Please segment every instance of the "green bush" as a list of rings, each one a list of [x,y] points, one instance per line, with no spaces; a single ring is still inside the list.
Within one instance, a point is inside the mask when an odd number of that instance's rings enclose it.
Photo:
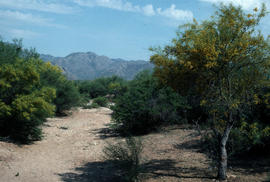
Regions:
[[[138,134],[143,134],[148,132],[163,124],[167,124],[182,121],[183,111],[188,108],[185,99],[176,93],[170,88],[166,87],[159,87],[158,83],[152,76],[149,72],[140,73],[129,85],[127,92],[121,96],[116,100],[115,105],[111,107],[113,111],[112,117],[113,119],[113,127],[123,134],[127,133]]]
[[[93,103],[91,104],[95,104],[101,107],[106,107],[108,103],[108,102],[107,98],[103,97],[98,97],[94,99],[93,98]]]
[[[263,125],[259,125],[259,123],[247,124],[246,122],[242,122],[239,126],[232,129],[229,140],[228,140],[226,148],[227,148],[227,152],[229,157],[236,157],[248,155],[259,155],[264,154],[269,155],[269,145],[270,131],[270,127],[263,127]],[[210,158],[212,158],[214,162],[218,162],[219,146],[219,137],[221,136],[216,136],[213,132],[209,132],[203,136],[203,149],[206,150]]]
[[[110,144],[108,143],[105,147],[103,151],[105,160],[109,160],[111,161],[118,167],[122,170],[124,180],[128,182],[132,182],[139,181],[139,174],[141,173],[141,169],[140,165],[141,161],[141,154],[143,147],[143,145],[141,139],[132,137],[128,137],[130,138],[125,139],[125,144],[124,142],[120,142],[116,144]]]
[[[46,86],[53,87],[56,91],[56,97],[53,102],[55,104],[56,108],[56,113],[59,114],[63,114],[63,111],[68,110],[75,106],[78,106],[82,101],[82,97],[80,94],[78,89],[72,81],[68,80],[67,79],[62,73],[62,71],[59,67],[55,66],[48,62],[46,63],[41,62],[38,66],[40,74],[40,76],[41,84]]]
[[[36,140],[39,140],[41,137],[41,131],[40,127],[42,123],[46,121],[46,117],[52,116],[55,108],[51,101],[55,98],[55,90],[49,87],[45,87],[40,84],[40,80],[39,73],[35,66],[35,60],[38,62],[39,61],[35,59],[26,62],[19,59],[12,64],[5,64],[1,66],[0,71],[0,135],[5,137],[7,136],[19,142],[26,143]]]
[[[86,96],[90,99],[90,98],[94,99],[93,98],[101,97],[109,94],[110,95],[114,95],[114,97],[118,97],[116,96],[123,94],[126,90],[126,81],[125,81],[121,78],[116,76],[112,76],[112,77],[103,78],[99,78],[94,80],[89,81],[77,81],[76,83],[78,86],[80,94],[82,94]]]
[[[94,99],[93,100],[91,104],[83,104],[83,108],[85,109],[89,109],[103,107],[107,107],[108,103],[108,102],[107,98],[103,97],[98,97]]]
[[[8,137],[22,143],[27,143],[32,141],[41,139],[42,133],[40,126],[46,121],[46,118],[53,115],[55,111],[58,113],[68,109],[77,104],[80,99],[79,93],[73,82],[67,80],[60,69],[56,66],[51,65],[49,62],[46,63],[39,59],[39,56],[34,49],[23,49],[21,41],[15,40],[15,42],[11,43],[0,41],[0,123],[0,136],[4,137]]]
[[[5,64],[13,64],[15,63],[17,58],[20,58],[24,60],[28,60],[32,58],[36,58],[35,59],[39,58],[39,54],[37,53],[36,53],[35,49],[23,49],[22,40],[16,39],[14,39],[12,43],[2,41],[0,37],[0,65]]]
[[[97,103],[93,103],[89,105],[83,105],[83,109],[88,109],[99,108],[100,107]]]
[[[63,113],[63,111],[68,110],[75,106],[78,106],[80,102],[80,95],[77,89],[73,84],[72,81],[66,80],[65,80],[59,84],[56,88],[56,97],[54,101],[54,103],[56,106],[56,112],[59,113]]]

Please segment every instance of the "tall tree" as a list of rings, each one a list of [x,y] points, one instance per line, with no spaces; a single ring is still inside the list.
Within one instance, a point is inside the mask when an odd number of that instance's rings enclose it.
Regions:
[[[219,139],[219,155],[218,178],[222,180],[226,179],[227,157],[226,144],[231,130],[234,125],[241,120],[241,115],[244,110],[243,108],[253,103],[256,98],[256,93],[264,86],[269,83],[269,69],[270,51],[269,40],[265,40],[264,36],[258,31],[257,27],[262,17],[266,16],[266,9],[264,3],[259,11],[256,7],[251,14],[244,13],[241,7],[236,7],[231,4],[229,6],[221,5],[215,14],[211,19],[200,24],[195,21],[179,28],[185,28],[185,30],[180,29],[177,33],[177,37],[172,40],[172,44],[162,49],[153,49],[156,53],[151,57],[151,61],[155,64],[155,74],[162,83],[169,85],[183,95],[191,94],[199,96],[201,105],[208,109],[209,114],[211,117],[210,122],[215,133]]]

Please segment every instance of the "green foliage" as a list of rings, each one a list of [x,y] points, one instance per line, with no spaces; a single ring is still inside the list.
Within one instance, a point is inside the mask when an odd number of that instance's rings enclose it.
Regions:
[[[81,98],[80,94],[78,90],[73,82],[66,79],[59,67],[51,65],[52,64],[48,62],[46,63],[41,62],[38,66],[39,68],[41,84],[46,86],[53,87],[56,91],[56,97],[53,102],[55,104],[56,108],[56,113],[61,114],[64,112],[62,111],[68,110],[72,107],[77,106],[81,102]]]
[[[98,81],[100,80],[95,80],[97,81],[93,81],[91,85],[90,83],[87,89],[89,90],[89,94],[90,98],[97,98],[99,96],[105,96],[107,94],[107,90],[105,86],[100,82]]]
[[[84,103],[82,107],[85,109],[89,109],[103,107],[107,107],[108,103],[108,99],[104,97],[98,97],[94,99],[93,99],[91,104],[87,103],[87,104]]]
[[[56,111],[57,113],[61,113],[64,111],[68,110],[73,107],[79,105],[80,101],[80,95],[77,88],[75,86],[72,81],[67,80],[63,80],[56,88],[56,100],[55,98],[54,103],[56,106]]]
[[[122,171],[124,180],[128,182],[133,182],[140,181],[139,178],[139,174],[141,173],[141,169],[140,165],[141,161],[141,153],[143,149],[143,145],[141,139],[132,137],[128,137],[130,138],[125,139],[125,143],[121,142],[120,142],[116,144],[110,144],[108,143],[105,147],[103,151],[104,153],[104,158],[107,160],[113,161],[115,165],[117,165]]]
[[[98,97],[94,99],[93,100],[93,104],[95,104],[101,107],[106,107],[108,103],[108,102],[107,98],[103,97]]]
[[[85,104],[83,105],[83,109],[88,109],[99,108],[100,107],[97,103],[93,103],[89,105]]]
[[[5,42],[0,39],[0,65],[8,63],[13,64],[16,60],[18,58],[25,59],[23,60],[28,60],[32,58],[38,58],[39,56],[35,51],[35,49],[23,49],[22,42],[22,40],[14,39],[12,43],[6,42]]]
[[[207,106],[216,115],[216,110],[221,111],[221,115],[224,110],[240,110],[242,105],[246,105],[254,96],[267,78],[266,76],[269,72],[269,44],[259,32],[257,34],[255,28],[258,24],[261,18],[265,15],[265,10],[263,6],[261,12],[250,15],[244,14],[241,8],[237,8],[231,5],[227,6],[222,6],[211,21],[204,21],[201,25],[195,21],[191,24],[185,25],[186,31],[179,31],[176,38],[172,40],[172,45],[166,47],[162,50],[157,50],[157,53],[151,57],[151,61],[156,65],[155,70],[155,74],[159,79],[163,83],[171,86],[181,94],[186,95],[191,93],[200,98],[202,106]]]
[[[22,60],[18,60],[11,64],[3,64],[0,69],[0,83],[1,87],[0,92],[0,130],[1,136],[8,136],[17,141],[22,142],[29,142],[35,140],[41,139],[41,132],[40,125],[47,119],[45,118],[53,114],[55,108],[52,104],[52,100],[55,98],[55,90],[51,88],[47,87],[42,87],[40,84],[40,79],[37,68],[35,70],[34,59],[30,62],[25,62]]]
[[[0,136],[8,137],[18,142],[27,143],[32,141],[41,139],[42,134],[40,126],[45,122],[47,117],[52,116],[56,110],[56,112],[61,112],[73,106],[80,99],[78,90],[72,82],[67,80],[62,74],[61,70],[57,67],[38,59],[38,55],[34,49],[27,50],[22,48],[22,44],[20,40],[16,40],[12,43],[0,41],[0,111]]]
[[[242,122],[239,127],[233,128],[230,134],[230,138],[228,140],[227,145],[227,150],[229,158],[237,157],[247,155],[269,155],[269,147],[270,127],[265,127],[259,123],[255,123],[249,124],[245,122]],[[209,132],[203,136],[203,141],[202,145],[204,150],[206,150],[212,160],[217,163],[219,159],[219,144],[220,140],[213,132]]]
[[[82,94],[89,98],[95,98],[101,96],[101,97],[109,94],[110,95],[114,95],[114,97],[118,97],[116,96],[121,95],[126,91],[126,80],[125,82],[122,78],[115,76],[111,76],[113,77],[103,78],[99,78],[95,80],[89,81],[77,81],[77,83],[79,90],[80,94]]]
[[[0,44],[0,65],[8,63],[12,63],[15,62],[16,58],[20,57],[19,56],[19,54],[22,50],[22,48],[21,43],[17,44],[19,43],[11,43],[3,42],[1,39]]]
[[[229,134],[233,126],[239,128],[240,122],[247,119],[253,109],[254,104],[258,103],[258,95],[262,89],[269,87],[270,49],[269,40],[265,40],[264,36],[256,29],[260,21],[266,14],[266,9],[264,3],[259,12],[256,7],[252,14],[247,14],[239,7],[234,7],[231,3],[229,6],[221,5],[216,13],[211,19],[200,24],[194,20],[194,22],[183,26],[186,30],[179,30],[176,38],[172,40],[172,44],[162,49],[155,49],[156,53],[151,58],[151,62],[155,64],[155,69],[154,73],[161,83],[168,85],[184,96],[192,96],[200,100],[200,105],[208,114],[208,123],[214,131],[215,137],[219,139],[220,158],[219,169],[219,178],[223,180],[226,178],[226,171],[227,161],[225,148]],[[259,137],[259,131],[255,128],[251,129],[252,140],[256,143]],[[248,125],[252,126],[255,121],[249,120]]]
[[[124,134],[127,132],[134,134],[141,134],[146,133],[154,129],[162,124],[166,124],[180,121],[182,118],[182,113],[187,107],[185,99],[176,93],[171,89],[167,87],[159,87],[158,83],[152,76],[149,72],[142,72],[136,76],[134,80],[130,82],[127,92],[121,96],[116,100],[115,106],[111,107],[113,111],[112,117],[114,122],[113,127]]]

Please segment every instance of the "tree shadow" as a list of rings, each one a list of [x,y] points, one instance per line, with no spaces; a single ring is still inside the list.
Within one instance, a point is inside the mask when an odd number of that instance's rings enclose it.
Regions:
[[[124,171],[117,166],[115,161],[111,161],[107,160],[109,161],[91,162],[87,163],[81,167],[75,168],[75,172],[64,173],[62,174],[58,174],[64,182],[120,182],[124,181],[123,177]],[[184,178],[197,179],[195,178],[204,179],[214,179],[214,177],[209,175],[202,169],[194,167],[193,168],[177,167],[176,164],[179,164],[173,160],[167,159],[165,160],[152,160],[145,163],[141,164],[140,169],[140,173],[143,179],[157,178],[164,177]]]
[[[229,159],[229,164],[233,169],[234,171],[238,171],[244,173],[244,174],[259,173],[270,173],[270,156],[257,156],[249,155],[251,156],[246,156],[242,155],[244,156],[231,157],[233,158]]]
[[[158,160],[153,159],[155,160],[148,161],[147,163],[142,164],[141,169],[142,167],[143,173],[148,174],[149,178],[158,178],[162,176],[178,178],[181,179],[181,178],[198,179],[214,179],[216,178],[211,175],[204,169],[196,167],[187,167],[181,166],[181,161],[180,163],[170,159]]]
[[[58,174],[64,182],[109,182],[107,181],[114,182],[119,182],[123,181],[121,177],[121,170],[115,167],[114,162],[112,161],[107,161],[103,162],[101,161],[99,162],[90,162],[80,167],[74,168],[75,172],[64,173],[62,174]]]
[[[0,142],[2,142],[17,145],[15,146],[22,147],[28,145],[34,144],[36,142],[40,140],[34,140],[22,141],[14,139],[9,136],[0,136]]]
[[[101,139],[112,138],[121,136],[118,134],[120,133],[118,133],[114,130],[110,128],[109,127],[108,123],[104,128],[96,129],[92,130],[93,133]]]
[[[193,139],[191,140],[190,140],[186,142],[178,144],[176,144],[175,143],[174,148],[181,150],[179,149],[195,150],[201,152],[202,152],[202,150],[201,143],[199,139]]]
[[[246,154],[245,155],[241,154],[242,155],[232,156],[228,158],[228,165],[229,169],[235,172],[239,172],[244,174],[259,173],[265,173],[270,172],[270,165],[269,167],[270,161],[270,155]],[[217,163],[217,158],[213,158],[213,155],[217,156],[219,154],[215,153],[210,153],[207,148],[202,145],[206,144],[199,138],[194,138],[190,140],[183,143],[177,144],[173,147],[180,150],[184,149],[191,150],[201,153],[205,154],[208,158],[208,159],[212,161],[212,165],[218,164]]]

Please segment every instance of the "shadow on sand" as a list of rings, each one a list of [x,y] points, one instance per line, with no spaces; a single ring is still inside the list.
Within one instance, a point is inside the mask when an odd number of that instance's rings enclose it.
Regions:
[[[267,154],[255,154],[249,153],[251,154],[240,155],[233,157],[229,157],[228,162],[229,169],[230,169],[235,172],[239,172],[248,175],[252,173],[269,173],[270,176],[270,156]],[[202,145],[203,145],[199,138],[195,138],[193,139],[188,141],[180,144],[174,145],[174,148],[179,149],[179,150],[184,149],[191,150],[206,154],[210,160],[211,155],[207,150],[203,149]]]
[[[123,181],[122,176],[124,171],[122,171],[114,165],[114,161],[107,161],[103,162],[94,162],[86,163],[84,166],[75,168],[76,172],[70,173],[58,174],[64,182],[119,182]],[[176,162],[172,160],[151,160],[141,165],[141,172],[142,178],[146,179],[150,178],[171,177],[179,179],[184,178],[196,179],[200,179],[204,181],[207,180],[211,181],[215,177],[207,175],[201,168],[192,168],[176,167]]]

